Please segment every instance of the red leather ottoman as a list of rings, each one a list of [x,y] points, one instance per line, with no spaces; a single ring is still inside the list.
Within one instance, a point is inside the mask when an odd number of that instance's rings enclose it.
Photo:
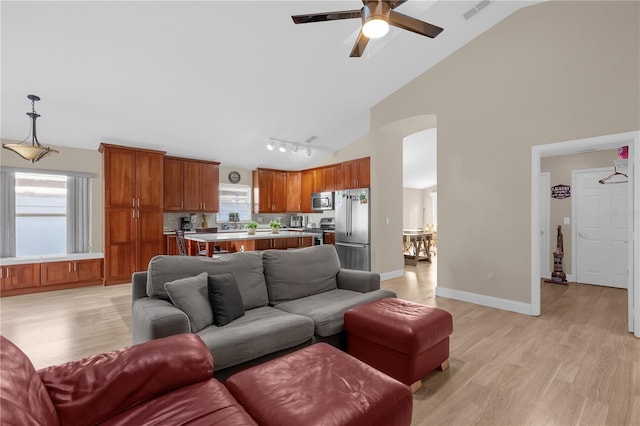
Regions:
[[[284,356],[242,371],[230,377],[224,384],[256,422],[262,425],[290,425],[319,426],[342,425],[346,426],[367,425],[392,426],[410,425],[412,413],[412,394],[409,387],[384,374],[347,354],[325,343],[318,343]]]
[[[387,298],[350,309],[344,314],[344,327],[348,335],[347,347],[350,354],[383,372],[410,386],[414,392],[420,388],[422,378],[437,368],[444,370],[449,367],[449,335],[453,332],[452,315],[442,309],[393,298]]]

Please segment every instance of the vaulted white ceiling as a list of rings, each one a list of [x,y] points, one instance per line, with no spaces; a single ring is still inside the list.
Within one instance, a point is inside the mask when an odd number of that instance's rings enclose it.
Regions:
[[[394,28],[385,39],[371,41],[363,58],[348,57],[360,25],[359,19],[298,25],[293,24],[290,15],[361,8],[360,0],[339,1],[203,1],[23,2],[1,1],[1,76],[2,138],[22,140],[28,133],[29,93],[43,98],[37,105],[39,140],[47,145],[97,149],[100,141],[168,151],[167,154],[221,161],[223,165],[240,167],[305,168],[317,164],[322,158],[368,132],[371,107],[504,18],[532,1],[493,1],[468,21],[462,16],[479,2],[410,0],[396,10],[442,27],[446,30],[434,40]],[[296,154],[265,150],[269,137],[300,143],[313,136],[318,138],[309,144],[314,154],[307,160],[302,149]]]

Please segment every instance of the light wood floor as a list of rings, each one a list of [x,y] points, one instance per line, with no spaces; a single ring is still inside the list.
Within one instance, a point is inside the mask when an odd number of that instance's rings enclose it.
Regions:
[[[395,290],[400,298],[441,307],[453,314],[455,331],[451,337],[451,367],[444,372],[436,371],[423,380],[423,388],[414,394],[414,425],[640,425],[640,341],[626,331],[627,306],[625,290],[574,284],[566,286],[542,284],[542,316],[531,317],[443,298],[435,297],[435,266],[422,262],[416,267],[407,265],[404,277],[384,282],[383,287]],[[94,287],[4,298],[0,300],[0,332],[23,349],[38,368],[129,345],[131,341],[130,284],[107,287]]]

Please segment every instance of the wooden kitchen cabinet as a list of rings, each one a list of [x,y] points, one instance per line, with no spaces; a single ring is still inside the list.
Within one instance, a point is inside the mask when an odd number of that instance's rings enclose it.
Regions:
[[[101,283],[103,276],[103,259],[89,259],[85,260],[74,260],[55,262],[40,263],[41,271],[41,286],[76,283],[96,284]]]
[[[323,237],[323,243],[326,244],[335,244],[335,232],[324,232]]]
[[[287,184],[286,182],[287,192],[286,200],[287,208],[287,212],[301,212],[301,172],[287,172]]]
[[[267,169],[258,169],[253,171],[253,179],[254,213],[283,213],[287,211],[287,171]]]
[[[296,248],[300,248],[309,247],[314,244],[313,243],[313,237],[291,237],[286,239],[287,241],[286,247],[287,249]]]
[[[301,172],[301,190],[300,194],[301,212],[309,213],[313,212],[311,205],[311,196],[313,192],[314,186],[314,170],[306,170]]]
[[[359,159],[353,160],[341,163],[336,170],[336,190],[348,189],[365,188],[370,187],[370,157],[366,157]]]
[[[270,239],[255,239],[255,250],[279,249],[287,249],[287,242],[288,238],[272,238]]]
[[[40,287],[40,264],[36,263],[37,264],[23,264],[7,266],[0,266],[0,281],[1,289],[6,291],[17,289]]]
[[[313,192],[330,192],[335,191],[336,187],[335,181],[336,177],[336,166],[333,165],[314,169],[314,173]]]
[[[103,176],[105,201],[104,230],[104,284],[112,284],[130,282],[132,272],[146,270],[150,259],[164,251],[163,224],[163,202],[164,152],[138,149],[101,143],[100,150],[103,155]]]
[[[164,184],[163,191],[165,211],[186,211],[191,212],[214,213],[219,211],[219,163],[206,161],[194,160],[172,157],[164,157]]]

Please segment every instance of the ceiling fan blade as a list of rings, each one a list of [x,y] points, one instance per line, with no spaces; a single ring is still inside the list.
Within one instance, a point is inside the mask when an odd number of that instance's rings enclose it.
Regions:
[[[389,23],[397,27],[422,35],[433,38],[442,32],[443,28],[419,20],[394,11],[390,11],[389,18]]]
[[[362,18],[361,10],[351,10],[347,11],[342,11],[310,14],[298,15],[292,16],[293,22],[297,24],[319,22],[336,20],[358,18]]]
[[[394,9],[405,3],[408,0],[399,0],[397,1],[391,1],[390,8],[390,9]]]
[[[360,32],[357,39],[355,44],[351,52],[350,57],[361,57],[370,39]]]

